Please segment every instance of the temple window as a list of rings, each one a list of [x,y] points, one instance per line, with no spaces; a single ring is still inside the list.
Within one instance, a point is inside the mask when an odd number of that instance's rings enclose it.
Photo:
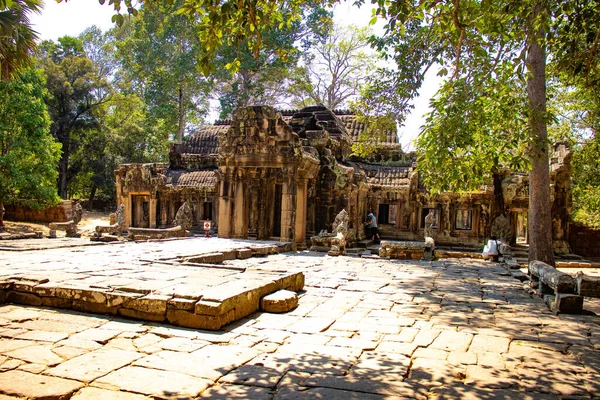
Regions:
[[[472,230],[472,209],[460,209],[456,211],[455,226],[455,230]]]

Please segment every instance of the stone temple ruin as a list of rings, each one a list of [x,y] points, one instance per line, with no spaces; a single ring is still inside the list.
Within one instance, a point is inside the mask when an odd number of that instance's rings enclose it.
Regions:
[[[205,220],[211,220],[221,238],[279,239],[301,249],[310,245],[309,239],[323,231],[332,232],[335,217],[344,209],[348,216],[346,239],[348,247],[365,238],[363,222],[369,210],[376,214],[382,239],[423,242],[425,228],[437,245],[471,245],[480,247],[490,235],[499,210],[494,209],[494,189],[491,183],[477,192],[462,195],[451,192],[432,197],[419,181],[415,153],[403,153],[395,131],[388,131],[376,154],[364,159],[352,155],[351,147],[366,127],[350,112],[330,110],[322,106],[311,106],[298,111],[279,112],[268,106],[252,106],[237,110],[231,121],[219,121],[198,131],[182,143],[171,145],[169,163],[123,164],[116,172],[117,204],[124,204],[126,225],[135,228],[164,228],[176,226],[176,213],[186,201],[190,208],[192,229],[200,230]],[[570,152],[564,144],[554,145],[551,162],[553,234],[556,251],[568,252],[568,216],[570,208]],[[510,241],[525,240],[528,202],[528,174],[505,170],[500,175],[504,206],[505,235]]]

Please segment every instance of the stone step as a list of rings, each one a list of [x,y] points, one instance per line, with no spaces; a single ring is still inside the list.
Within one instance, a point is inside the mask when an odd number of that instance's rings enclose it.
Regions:
[[[373,241],[369,239],[365,239],[358,242],[357,241],[357,246],[364,249],[367,248],[373,244]]]

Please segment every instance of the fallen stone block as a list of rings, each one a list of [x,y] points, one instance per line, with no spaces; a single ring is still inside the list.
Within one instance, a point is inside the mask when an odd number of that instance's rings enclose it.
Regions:
[[[297,293],[287,290],[280,290],[276,292],[266,296],[261,299],[261,309],[264,311],[274,313],[283,313],[289,311],[298,306],[298,297]]]
[[[595,277],[587,276],[580,271],[577,274],[575,279],[576,283],[576,293],[581,296],[587,297],[591,297],[600,298],[600,278]]]
[[[222,264],[225,258],[223,253],[219,252],[213,252],[215,253],[210,253],[189,257],[183,258],[183,262],[199,263],[214,264]]]
[[[247,259],[251,257],[252,257],[252,250],[244,248],[245,249],[239,249],[235,250],[236,252],[236,258],[239,259]]]
[[[561,313],[581,313],[583,309],[583,296],[579,296],[574,294],[558,293],[555,297],[551,310],[556,314]]]
[[[424,258],[427,246],[425,242],[407,241],[391,241],[385,240],[380,242],[379,257],[387,257],[391,259],[407,259],[420,260]]]

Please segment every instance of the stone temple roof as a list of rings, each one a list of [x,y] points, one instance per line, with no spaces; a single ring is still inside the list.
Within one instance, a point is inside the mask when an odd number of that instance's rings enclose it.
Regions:
[[[203,188],[209,190],[215,190],[218,180],[215,170],[198,170],[194,171],[180,170],[168,170],[166,174],[166,182],[167,186],[178,187],[186,187]]]
[[[366,127],[365,123],[357,121],[357,115],[348,114],[346,115],[338,115],[338,117],[345,125],[347,133],[351,137],[353,142],[357,141],[360,134],[365,131]],[[398,145],[399,141],[398,136],[395,130],[385,131],[385,138],[383,144],[386,145]]]
[[[218,140],[220,133],[224,133],[229,129],[229,125],[210,125],[204,127],[199,131],[190,136],[184,144],[181,152],[184,154],[194,154],[205,155],[218,154],[219,145]]]
[[[387,166],[375,165],[371,164],[357,163],[357,167],[363,171],[366,175],[368,184],[377,186],[388,187],[397,187],[395,188],[408,187],[410,184],[410,172],[414,169],[411,167]]]
[[[182,154],[209,155],[214,155],[218,154],[219,146],[218,140],[219,134],[224,134],[230,128],[231,120],[218,120],[212,125],[208,125],[202,128],[197,132],[191,135],[183,145],[181,152]],[[356,121],[357,117],[348,110],[335,110],[333,113],[344,126],[347,134],[353,142],[357,140],[360,134],[364,131],[366,127],[365,123]],[[384,142],[382,143],[385,147],[389,146],[393,147],[400,146],[396,130],[386,131]],[[283,121],[289,124],[292,122],[292,115],[301,115],[299,110],[283,110],[278,112],[281,112]],[[331,121],[319,121],[328,129],[332,129],[331,133],[334,137],[342,134],[334,125]],[[316,107],[306,107],[304,110],[309,110]]]

